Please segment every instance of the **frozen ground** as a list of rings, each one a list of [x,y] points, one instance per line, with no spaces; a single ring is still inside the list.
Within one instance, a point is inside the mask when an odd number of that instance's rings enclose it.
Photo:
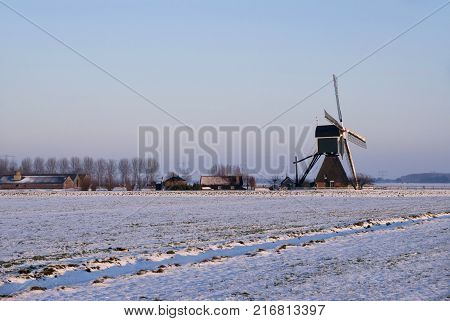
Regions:
[[[0,295],[5,299],[133,300],[140,299],[316,299],[320,300],[353,299],[377,300],[384,299],[416,299],[441,300],[449,297],[449,264],[450,190],[407,191],[369,190],[365,191],[319,191],[264,193],[142,193],[18,192],[0,192]]]

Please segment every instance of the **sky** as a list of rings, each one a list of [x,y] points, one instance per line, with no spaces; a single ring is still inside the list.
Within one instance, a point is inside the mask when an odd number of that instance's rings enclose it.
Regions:
[[[216,125],[263,125],[338,74],[446,2],[442,0],[354,1],[234,1],[45,1],[2,0],[135,89],[190,126]],[[137,154],[137,126],[144,124],[158,126],[178,124],[174,120],[155,108],[5,7],[0,2],[0,154],[14,155],[17,161],[26,156],[59,157],[76,155],[112,158],[131,157]],[[339,79],[341,102],[345,124],[368,138],[368,150],[353,147],[357,170],[376,176],[397,177],[408,173],[427,172],[450,172],[450,6],[443,10]],[[331,85],[273,122],[281,126],[315,124],[315,119],[324,124],[323,108],[336,115],[334,92]]]

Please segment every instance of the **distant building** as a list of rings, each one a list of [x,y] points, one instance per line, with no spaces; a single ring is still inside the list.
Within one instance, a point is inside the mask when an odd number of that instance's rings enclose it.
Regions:
[[[0,189],[61,189],[76,188],[75,184],[70,175],[32,175],[22,176],[21,171],[16,171],[15,175],[4,176],[0,177]]]
[[[164,189],[168,190],[182,188],[187,186],[187,181],[182,178],[178,176],[175,175],[167,179],[163,182]]]
[[[286,176],[285,179],[282,180],[280,184],[280,188],[284,190],[290,190],[295,188],[295,182],[288,176]]]
[[[77,188],[81,189],[83,182],[85,179],[89,179],[90,181],[90,176],[87,174],[68,174],[68,176],[70,176],[74,183],[76,188]]]
[[[326,157],[320,170],[316,178],[315,182],[317,188],[347,188],[351,185],[342,164],[337,156],[333,157]]]
[[[210,188],[216,190],[239,190],[243,189],[243,177],[240,175],[233,176],[202,176],[200,180],[200,184],[202,188],[206,189]]]

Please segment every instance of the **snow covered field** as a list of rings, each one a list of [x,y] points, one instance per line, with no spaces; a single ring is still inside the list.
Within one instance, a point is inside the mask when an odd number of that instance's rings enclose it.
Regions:
[[[324,190],[292,192],[116,192],[10,191],[0,192],[0,294],[2,299],[35,300],[140,300],[262,299],[293,300],[313,299],[322,300],[377,300],[406,299],[442,300],[449,298],[450,190],[387,190],[341,191]]]

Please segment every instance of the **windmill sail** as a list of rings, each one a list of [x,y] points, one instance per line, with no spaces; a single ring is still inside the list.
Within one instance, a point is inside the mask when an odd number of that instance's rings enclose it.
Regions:
[[[354,186],[356,190],[359,186],[355,167],[351,153],[349,145],[347,139],[344,140],[346,150],[346,154],[348,158],[349,163],[351,168],[354,182]]]
[[[333,80],[335,92],[336,101],[337,105],[339,119],[341,124],[342,124],[343,121],[342,114],[340,106],[340,101],[338,91],[337,77],[333,74]]]
[[[341,130],[343,130],[344,129],[340,123],[325,110],[324,109],[325,114],[325,118],[331,123],[337,127]]]
[[[360,135],[350,130],[347,130],[348,136],[348,140],[353,143],[357,145],[362,148],[367,149],[367,146],[366,139]]]

